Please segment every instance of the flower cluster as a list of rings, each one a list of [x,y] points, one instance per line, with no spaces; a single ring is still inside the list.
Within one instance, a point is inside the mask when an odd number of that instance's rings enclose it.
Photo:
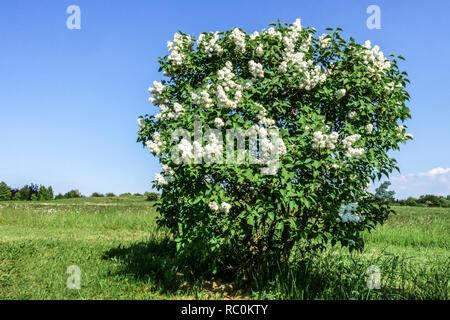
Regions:
[[[160,156],[162,152],[163,142],[162,142],[160,134],[157,132],[156,131],[153,135],[153,140],[150,140],[146,142],[146,145],[150,152],[151,152],[157,156]]]
[[[231,62],[227,60],[225,67],[218,71],[218,80],[221,84],[217,85],[216,94],[218,102],[218,106],[232,109],[236,109],[242,97],[242,86],[234,82],[232,78],[236,75],[233,72],[233,67]],[[233,100],[228,98],[227,93],[231,89],[236,89]]]
[[[215,133],[211,132],[210,132],[206,139],[208,143],[204,148],[203,146],[203,150],[202,154],[205,161],[210,163],[213,162],[219,162],[222,160],[223,154],[223,145],[222,141],[220,141]]]
[[[276,37],[280,39],[282,38],[282,33],[277,30],[274,29],[276,28],[271,27],[266,30],[265,27],[261,32],[261,34],[265,34],[273,38]],[[296,19],[299,21],[300,21],[300,19]]]
[[[185,138],[184,138],[179,142],[181,143],[177,144],[174,148],[175,153],[176,151],[180,155],[181,159],[176,160],[173,162],[178,162],[177,164],[181,163],[181,161],[186,162],[184,163],[188,162],[193,159],[194,155],[193,151],[193,146],[190,141]]]
[[[366,125],[365,128],[367,134],[372,134],[374,126],[372,126],[374,125],[370,123]]]
[[[225,125],[224,121],[220,118],[215,118],[214,122],[215,126],[219,129],[225,126]]]
[[[330,44],[331,40],[330,36],[327,34],[322,34],[319,38],[319,44],[322,48],[326,48]]]
[[[405,128],[403,125],[401,125],[397,127],[397,129],[399,132],[397,134],[397,138],[401,140],[412,139],[413,139],[413,134],[409,133],[406,133]]]
[[[364,148],[354,148],[353,145],[356,142],[362,137],[358,134],[354,134],[343,139],[342,143],[345,149],[346,148],[347,149],[346,156],[350,158],[360,158],[365,152]]]
[[[346,94],[346,90],[347,89],[344,88],[336,90],[335,95],[335,97],[339,100],[345,96]]]
[[[176,102],[173,105],[174,112],[167,110],[169,109],[165,106],[160,106],[160,107],[162,111],[160,114],[155,115],[155,119],[156,118],[160,120],[162,119],[177,120],[185,111],[185,110],[182,105]]]
[[[148,90],[153,96],[154,97],[150,97],[149,100],[150,102],[156,105],[161,105],[169,102],[166,99],[162,97],[165,86],[162,83],[155,80],[154,82],[153,80],[153,89],[151,86]]]
[[[267,115],[267,111],[261,104],[257,104],[258,107],[260,107],[260,111],[257,116],[256,116],[259,122],[259,124],[263,125],[265,127],[270,127],[275,125],[275,120],[266,117]]]
[[[354,111],[350,111],[352,112],[349,112],[347,116],[351,119],[355,118],[357,115],[358,114]]]
[[[199,47],[203,47],[208,56],[210,57],[214,54],[220,55],[224,52],[222,47],[218,44],[219,36],[219,32],[212,33],[212,32],[208,34],[202,33],[199,37],[197,41],[197,46]],[[209,36],[209,40],[205,39]]]
[[[235,44],[236,48],[237,51],[241,53],[245,53],[246,48],[245,35],[240,29],[236,28],[234,28],[232,32],[229,37],[230,37],[231,41]]]
[[[285,73],[288,71],[288,64],[290,63],[294,66],[297,73],[304,71],[308,66],[312,65],[313,61],[312,60],[304,61],[304,52],[307,51],[310,45],[311,38],[310,38],[302,44],[299,52],[296,51],[295,47],[298,40],[300,36],[302,29],[300,19],[297,19],[289,29],[288,34],[283,38],[283,42],[285,46],[283,53],[283,59],[279,67],[282,72]]]
[[[263,46],[261,43],[256,49],[256,51],[255,51],[257,56],[259,57],[263,56],[264,53]]]
[[[209,87],[210,89],[211,84],[208,84],[205,89],[200,92],[200,94],[194,93],[196,92],[191,92],[191,97],[194,103],[198,105],[199,107],[208,108],[212,106],[213,104],[213,100],[210,96],[208,92]]]
[[[395,87],[400,88],[404,87],[403,86],[401,83],[395,84],[395,82],[392,82],[392,81],[388,83],[384,88],[385,90],[389,92],[393,91]]]
[[[156,181],[158,185],[166,185],[174,180],[174,177],[173,177],[175,173],[173,169],[169,166],[164,164],[162,167],[163,172],[162,174],[158,173],[155,174],[155,181]]]
[[[381,74],[384,74],[391,66],[390,62],[385,58],[383,53],[376,44],[372,49],[370,40],[366,40],[364,44],[364,49],[362,52],[362,58],[364,63],[366,64],[369,71],[374,74],[377,79],[381,79]]]
[[[300,87],[302,89],[308,90],[308,91],[315,87],[317,84],[322,83],[326,81],[327,73],[323,71],[321,66],[320,65],[316,65],[315,67],[309,70],[305,71],[304,76],[301,80]]]
[[[250,130],[250,134],[253,134],[255,132],[259,135],[260,141],[260,159],[258,159],[257,163],[265,165],[265,167],[261,168],[261,174],[266,175],[272,175],[276,174],[279,168],[279,156],[287,154],[287,150],[283,140],[278,134],[278,129],[271,130],[271,135],[269,139],[267,130],[263,127],[259,127],[258,125],[254,125]]]
[[[231,206],[230,204],[226,202],[222,202],[220,206],[214,201],[210,202],[209,203],[209,208],[214,211],[218,211],[226,213],[230,212]]]
[[[346,205],[342,204],[338,212],[341,221],[345,223],[350,222],[355,223],[364,221],[365,219],[364,215],[360,215],[352,213],[355,212],[359,204],[355,203],[350,203]]]
[[[339,137],[339,135],[337,132],[333,132],[328,135],[325,134],[320,131],[317,131],[313,133],[313,142],[312,147],[315,149],[327,149],[334,150],[336,147],[337,141]]]
[[[184,56],[183,52],[182,51],[184,47],[183,41],[183,37],[180,33],[175,33],[174,36],[173,42],[168,40],[167,45],[168,49],[171,53],[168,58],[169,61],[172,61],[173,64],[179,66],[183,64]],[[190,36],[188,36],[188,41],[191,41]]]
[[[249,70],[253,77],[258,78],[262,78],[264,77],[264,73],[262,64],[254,62],[253,60],[250,60],[248,64],[249,66]]]

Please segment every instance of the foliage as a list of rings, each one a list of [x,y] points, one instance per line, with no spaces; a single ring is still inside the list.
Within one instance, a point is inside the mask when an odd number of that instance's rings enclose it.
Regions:
[[[448,195],[447,197],[428,194],[426,195],[421,195],[419,198],[409,197],[405,200],[397,200],[395,203],[399,205],[410,206],[420,206],[439,207],[450,208],[450,196]]]
[[[365,186],[370,182],[387,176],[397,168],[395,159],[388,156],[388,151],[399,149],[399,144],[413,138],[400,123],[411,117],[405,102],[410,99],[405,87],[408,81],[406,72],[399,71],[397,58],[392,55],[388,60],[376,45],[373,49],[369,40],[362,46],[352,38],[345,40],[341,35],[341,29],[327,29],[331,32],[316,38],[314,28],[302,28],[298,19],[294,24],[271,24],[271,28],[250,35],[239,29],[215,33],[204,33],[198,38],[179,32],[168,45],[171,54],[158,59],[166,78],[148,90],[154,95],[150,100],[162,110],[160,114],[140,117],[138,138],[162,163],[163,173],[155,175],[155,187],[162,192],[159,225],[172,231],[180,253],[197,255],[204,250],[213,262],[213,272],[231,250],[243,260],[239,264],[243,269],[254,266],[269,258],[287,261],[296,243],[303,241],[319,241],[319,247],[330,243],[361,250],[364,243],[361,233],[385,221],[391,211],[389,204],[371,195]],[[232,164],[223,160],[225,147],[220,133],[213,132],[191,143],[196,124],[201,121],[202,129],[237,129],[258,134],[259,151],[254,156],[246,152],[244,163]],[[351,220],[344,222],[339,213],[340,207],[356,203],[358,209],[350,214],[360,217],[356,223]],[[264,148],[279,156],[278,163],[263,161]],[[227,150],[226,159],[235,159],[238,152],[233,142],[231,150]],[[180,135],[177,128],[184,128],[192,136]],[[269,130],[276,131],[279,136],[269,140]],[[245,139],[246,150],[250,149],[250,141]]]
[[[160,194],[153,192],[147,192],[143,195],[145,196],[147,201],[155,201],[159,200],[160,196]]]
[[[4,201],[11,200],[11,194],[12,196],[10,189],[6,183],[4,182],[0,182],[0,201]]]
[[[91,197],[103,197],[105,196],[101,193],[96,192],[92,193]]]
[[[118,196],[120,197],[128,197],[133,195],[130,193],[123,193]]]
[[[37,196],[38,200],[42,201],[45,200],[53,200],[53,190],[51,186],[47,188],[46,187],[41,185],[39,188],[38,194]]]
[[[20,189],[19,189],[18,193],[19,195],[19,199],[23,201],[27,200],[31,200],[31,190],[29,186],[27,185],[25,185],[25,186]]]

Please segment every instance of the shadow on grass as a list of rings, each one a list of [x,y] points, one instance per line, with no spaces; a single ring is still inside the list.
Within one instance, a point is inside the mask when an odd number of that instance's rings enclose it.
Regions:
[[[446,299],[447,295],[445,288],[431,288],[427,278],[417,280],[418,272],[397,259],[383,256],[370,260],[349,255],[329,254],[318,254],[286,264],[275,263],[259,266],[251,273],[244,277],[236,275],[223,277],[209,273],[200,261],[182,259],[176,255],[175,242],[166,239],[137,243],[127,247],[117,247],[106,252],[102,258],[119,262],[121,267],[117,272],[122,275],[151,283],[153,288],[163,294],[195,296],[201,298],[232,298],[283,299],[441,299]],[[374,264],[378,265],[382,271],[390,271],[389,275],[384,274],[380,290],[369,290],[367,286],[367,267]],[[405,288],[404,284],[410,284],[415,281],[413,287]],[[446,276],[439,271],[439,277]]]
[[[183,282],[185,277],[182,272],[184,268],[178,264],[174,242],[167,239],[161,240],[152,240],[148,242],[139,242],[127,247],[120,246],[116,248],[111,249],[104,253],[103,259],[116,261],[120,262],[121,267],[117,272],[134,278],[138,280],[150,280],[152,284],[156,285],[163,293],[168,293],[178,289]]]
[[[176,254],[176,245],[174,241],[167,239],[154,239],[147,242],[139,242],[127,247],[120,246],[109,250],[105,252],[102,258],[106,260],[110,260],[118,262],[121,267],[115,272],[121,275],[134,278],[139,281],[149,282],[153,288],[162,294],[184,296],[195,296],[199,298],[244,298],[242,291],[234,289],[233,284],[213,276],[205,265],[198,260],[194,259],[188,259],[181,257]]]

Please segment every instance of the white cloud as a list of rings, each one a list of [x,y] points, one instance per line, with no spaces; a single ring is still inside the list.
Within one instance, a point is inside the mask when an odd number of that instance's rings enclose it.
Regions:
[[[396,191],[395,197],[401,199],[411,196],[417,197],[421,195],[428,194],[442,195],[445,196],[450,194],[450,168],[445,168],[437,167],[425,172],[411,173],[403,175],[393,176],[388,180],[392,183],[390,189]]]

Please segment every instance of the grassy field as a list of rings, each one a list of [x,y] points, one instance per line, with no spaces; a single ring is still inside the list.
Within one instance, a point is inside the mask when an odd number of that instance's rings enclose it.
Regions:
[[[235,282],[224,283],[217,279],[206,279],[187,272],[186,266],[180,266],[174,258],[174,246],[165,233],[156,230],[155,213],[151,203],[139,197],[124,198],[88,198],[47,202],[0,202],[0,299],[238,299],[242,298],[267,299],[449,299],[450,209],[436,208],[396,207],[397,214],[391,217],[386,224],[365,235],[366,247],[363,253],[350,253],[337,247],[331,248],[317,256],[312,256],[289,267],[280,267],[275,270],[262,270],[242,286]],[[81,290],[71,290],[67,288],[67,267],[77,265],[81,270]],[[380,269],[381,289],[368,289],[366,283],[368,277],[367,268],[373,265]]]

